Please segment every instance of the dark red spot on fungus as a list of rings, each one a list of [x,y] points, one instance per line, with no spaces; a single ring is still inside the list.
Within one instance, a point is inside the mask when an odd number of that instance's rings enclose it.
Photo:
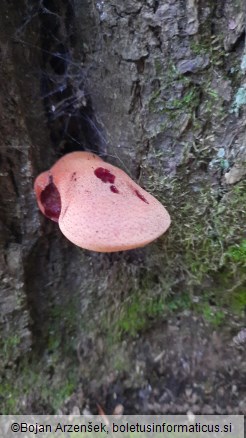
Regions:
[[[113,193],[119,193],[119,191],[116,186],[112,185],[111,184],[110,189]]]
[[[71,178],[71,180],[77,181],[76,174],[76,172],[73,172]]]
[[[107,169],[100,167],[96,169],[95,168],[94,174],[95,174],[97,178],[101,179],[101,181],[105,183],[109,183],[114,184],[115,179],[115,175],[114,175]]]
[[[149,204],[149,203],[143,195],[136,189],[135,188],[134,192],[138,198],[142,200],[144,202],[148,204]]]
[[[50,182],[41,193],[40,196],[40,201],[42,205],[44,208],[44,212],[47,217],[52,220],[56,222],[58,222],[61,210],[61,199],[60,194],[57,188],[53,182]]]

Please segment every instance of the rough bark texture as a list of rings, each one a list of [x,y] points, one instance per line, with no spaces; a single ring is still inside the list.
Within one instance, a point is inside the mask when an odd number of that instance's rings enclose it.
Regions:
[[[245,411],[245,358],[241,335],[232,340],[243,329],[246,298],[245,173],[246,152],[245,15],[243,0],[212,2],[208,0],[112,1],[44,1],[33,6],[32,2],[19,1],[17,9],[4,0],[0,21],[1,91],[0,160],[1,166],[0,227],[0,325],[1,335],[0,366],[1,412],[53,412],[62,406],[65,411],[77,406],[82,410],[87,400],[92,407],[98,400],[109,412],[120,401],[130,413],[200,412],[236,413]],[[75,149],[93,150],[123,169],[167,206],[172,218],[172,226],[166,235],[144,249],[116,254],[98,254],[78,249],[66,241],[54,224],[42,217],[37,209],[32,187],[35,176],[48,168],[61,155]]]

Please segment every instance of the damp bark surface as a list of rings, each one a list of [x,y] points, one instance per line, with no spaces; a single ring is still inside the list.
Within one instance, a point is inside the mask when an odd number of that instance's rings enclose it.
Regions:
[[[105,2],[55,1],[38,3],[19,1],[17,9],[3,0],[0,25],[0,279],[0,413],[69,413],[76,407],[82,412],[86,404],[94,413],[98,402],[110,415],[117,404],[123,404],[126,413],[244,413],[246,408],[245,392],[246,370],[244,337],[246,294],[245,177],[246,145],[245,131],[246,113],[246,91],[245,11],[243,1],[228,0],[214,4],[208,0],[187,1],[128,1],[112,0]],[[41,172],[49,169],[59,157],[74,150],[91,150],[126,171],[133,179],[162,202],[170,213],[173,223],[167,234],[146,248],[123,253],[101,254],[78,249],[62,236],[56,224],[39,214],[33,191],[34,178]]]

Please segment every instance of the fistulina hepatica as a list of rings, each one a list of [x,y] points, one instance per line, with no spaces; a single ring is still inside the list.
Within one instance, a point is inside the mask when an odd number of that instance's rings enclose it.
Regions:
[[[122,251],[144,246],[156,239],[166,231],[170,224],[170,217],[164,206],[156,199],[137,184],[122,170],[105,162],[99,157],[92,153],[86,152],[73,152],[62,157],[47,171],[42,173],[36,178],[34,186],[39,208],[46,217],[58,223],[61,231],[69,241],[82,248],[100,252],[109,252]]]

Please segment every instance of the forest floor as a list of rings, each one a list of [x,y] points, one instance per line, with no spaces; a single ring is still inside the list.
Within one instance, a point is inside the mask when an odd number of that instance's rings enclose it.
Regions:
[[[94,380],[79,388],[66,402],[62,409],[63,413],[78,412],[83,413],[85,408],[94,413],[98,413],[98,403],[107,415],[111,414],[118,409],[123,409],[125,414],[185,414],[189,412],[196,414],[241,414],[246,412],[246,362],[245,347],[236,343],[233,337],[239,330],[237,320],[228,320],[228,326],[213,328],[203,318],[192,315],[188,310],[175,317],[171,318],[162,327],[158,326],[123,346],[123,353],[129,357],[122,357],[123,362],[128,363],[128,369],[116,372],[109,372],[100,387],[97,382],[102,379],[99,373]]]

